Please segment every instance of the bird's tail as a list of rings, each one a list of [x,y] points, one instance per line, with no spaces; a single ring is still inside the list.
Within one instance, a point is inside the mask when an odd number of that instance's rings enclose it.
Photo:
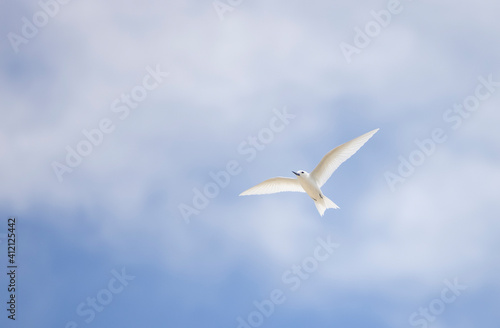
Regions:
[[[316,201],[315,202],[316,207],[320,215],[323,216],[326,209],[330,208],[337,209],[339,208],[335,203],[325,196],[323,194],[323,198],[321,198]]]

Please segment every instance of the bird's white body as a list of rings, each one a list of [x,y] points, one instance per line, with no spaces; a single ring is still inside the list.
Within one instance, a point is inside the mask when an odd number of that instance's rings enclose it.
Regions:
[[[323,216],[324,212],[327,208],[339,208],[338,206],[325,196],[323,194],[315,179],[306,171],[300,171],[299,176],[298,174],[297,180],[299,181],[300,185],[304,190],[314,201],[320,215]]]
[[[319,199],[322,195],[321,189],[320,188],[317,184],[315,180],[306,172],[302,170],[300,174],[297,178],[300,184],[304,190],[311,198],[315,200]]]
[[[338,167],[360,149],[379,129],[376,129],[341,145],[335,148],[326,154],[314,170],[310,173],[302,170],[297,172],[292,171],[298,178],[294,179],[282,177],[271,178],[241,193],[240,195],[268,194],[287,191],[302,192],[306,192],[314,201],[319,213],[322,217],[327,208],[339,208],[334,202],[329,199],[322,193],[321,188],[324,184]]]

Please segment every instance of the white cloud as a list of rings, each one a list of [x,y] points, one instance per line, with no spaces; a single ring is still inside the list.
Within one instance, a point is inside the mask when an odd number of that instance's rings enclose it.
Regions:
[[[0,197],[22,214],[38,203],[68,213],[81,210],[88,215],[83,219],[96,230],[72,241],[90,247],[83,238],[108,246],[111,256],[124,259],[134,236],[148,241],[159,250],[145,256],[139,251],[126,261],[138,262],[156,259],[161,269],[195,277],[214,277],[240,265],[251,267],[268,266],[274,274],[261,280],[266,284],[278,281],[283,270],[307,255],[316,237],[334,233],[341,241],[341,248],[301,293],[304,302],[322,301],[326,285],[382,292],[412,301],[424,300],[435,292],[443,279],[457,275],[480,287],[495,281],[489,259],[494,258],[497,204],[495,187],[500,183],[496,146],[498,142],[498,94],[484,105],[457,131],[450,132],[448,141],[394,194],[384,183],[383,172],[359,198],[351,200],[360,210],[343,206],[326,221],[318,217],[312,202],[304,195],[281,195],[241,198],[236,196],[240,187],[294,169],[312,169],[324,152],[373,121],[394,128],[394,138],[382,126],[377,158],[353,158],[357,166],[388,167],[396,165],[398,157],[390,158],[390,150],[409,154],[414,138],[426,136],[425,131],[442,125],[441,112],[473,91],[477,75],[497,72],[480,58],[499,52],[496,44],[488,42],[496,30],[495,2],[484,1],[475,6],[460,7],[453,3],[414,2],[350,66],[345,63],[337,44],[353,35],[352,27],[367,19],[372,2],[348,3],[343,9],[330,2],[301,6],[283,2],[274,3],[248,2],[238,7],[229,20],[220,23],[209,2],[202,10],[193,2],[144,4],[116,2],[71,2],[36,39],[24,47],[22,55],[8,60],[22,66],[35,58],[37,70],[26,69],[28,84],[20,84],[7,74],[0,77],[0,97],[10,116],[1,122],[0,143],[0,176],[4,185]],[[51,161],[64,159],[66,145],[76,145],[83,128],[94,128],[102,117],[115,117],[108,108],[114,99],[141,81],[146,66],[158,64],[172,74],[125,122],[116,121],[116,130],[60,185],[50,168]],[[188,226],[180,219],[177,203],[191,201],[191,189],[209,181],[209,171],[220,169],[231,159],[238,159],[245,168],[210,206]],[[268,124],[272,108],[286,107],[298,117],[250,164],[235,151],[240,142]],[[48,224],[70,232],[81,216],[46,218]],[[444,21],[473,34],[465,35],[459,30],[438,27]],[[160,205],[148,206],[152,193],[157,193]],[[400,284],[412,280],[411,295]],[[356,174],[352,174],[353,185],[364,186]],[[468,41],[474,39],[479,49],[468,48]],[[470,61],[478,61],[478,69],[471,69]],[[452,19],[449,10],[457,12]]]

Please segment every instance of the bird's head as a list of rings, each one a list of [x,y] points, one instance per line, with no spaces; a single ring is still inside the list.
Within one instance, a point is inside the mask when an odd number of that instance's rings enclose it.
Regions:
[[[303,176],[301,177],[305,177],[309,176],[309,173],[305,171],[301,170],[297,172],[293,171],[292,171],[296,176],[300,177]]]

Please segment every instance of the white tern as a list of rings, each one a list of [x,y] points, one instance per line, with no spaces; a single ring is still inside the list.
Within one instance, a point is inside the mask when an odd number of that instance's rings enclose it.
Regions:
[[[322,217],[326,209],[331,208],[336,209],[340,208],[322,193],[321,188],[339,166],[359,150],[379,129],[375,129],[341,145],[328,152],[321,160],[311,173],[301,170],[297,172],[292,171],[298,178],[277,177],[269,179],[241,193],[240,196],[247,195],[251,195],[268,194],[282,192],[305,192],[313,199],[317,209]]]

